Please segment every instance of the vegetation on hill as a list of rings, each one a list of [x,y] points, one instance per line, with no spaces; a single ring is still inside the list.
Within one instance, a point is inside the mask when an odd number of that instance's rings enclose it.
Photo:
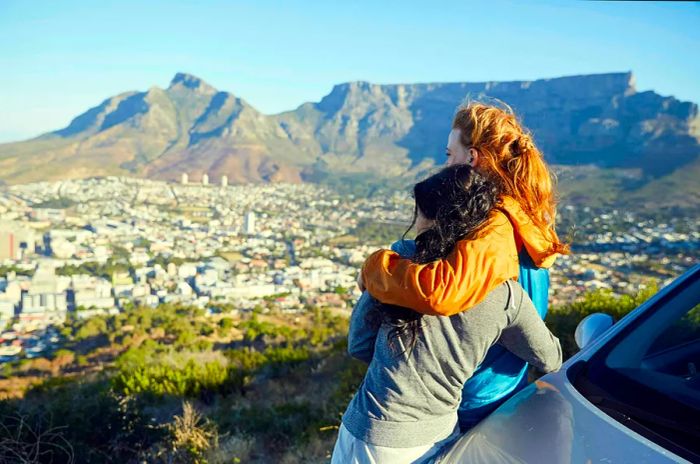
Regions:
[[[380,222],[368,220],[361,220],[351,233],[352,236],[359,237],[367,244],[382,246],[387,246],[395,241],[397,237],[402,237],[407,230],[408,224],[392,223]],[[409,233],[406,238],[414,238]]]
[[[0,377],[0,386],[26,378],[34,378],[34,385],[26,384],[22,395],[0,401],[0,462],[76,462],[109,463],[149,462],[216,463],[247,462],[327,462],[335,440],[342,413],[361,381],[366,367],[346,354],[347,318],[318,310],[292,317],[279,314],[207,315],[200,309],[175,305],[162,305],[156,309],[137,307],[116,315],[71,321],[62,331],[66,345],[49,359],[22,360],[5,366]],[[576,351],[572,333],[580,320],[593,312],[608,312],[618,320],[657,290],[652,286],[636,295],[618,297],[604,291],[589,292],[576,302],[551,309],[546,322],[562,342],[567,357]]]
[[[585,293],[579,300],[553,308],[547,316],[545,321],[548,327],[560,340],[565,359],[569,358],[578,351],[574,338],[574,332],[579,322],[588,315],[598,312],[609,314],[617,321],[655,294],[658,290],[657,284],[651,284],[634,295],[617,295],[606,289]]]
[[[64,209],[69,208],[75,205],[76,203],[75,201],[69,198],[65,197],[57,197],[52,199],[47,200],[40,203],[36,203],[32,206],[35,208]]]
[[[362,365],[345,356],[347,319],[324,311],[313,311],[297,323],[270,316],[252,314],[236,321],[231,317],[209,317],[197,308],[163,305],[157,308],[134,308],[122,314],[72,321],[62,330],[66,346],[51,359],[25,360],[5,365],[2,382],[31,377],[40,381],[26,391],[23,397],[0,401],[0,416],[5,427],[0,432],[0,463],[18,454],[28,462],[136,462],[136,458],[154,462],[254,462],[269,462],[274,458],[294,462],[306,455],[309,446],[316,449],[316,461],[325,459],[326,448],[321,443],[332,441],[339,414],[362,377]]]

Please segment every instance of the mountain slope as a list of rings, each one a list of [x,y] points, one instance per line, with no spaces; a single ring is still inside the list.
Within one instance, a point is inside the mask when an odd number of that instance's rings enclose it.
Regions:
[[[649,92],[636,92],[631,72],[509,82],[413,84],[380,85],[357,81],[338,85],[319,102],[303,104],[295,110],[275,115],[264,115],[238,96],[215,89],[195,76],[178,72],[166,90],[154,87],[145,92],[129,92],[115,96],[75,118],[68,127],[24,142],[0,144],[0,180],[9,183],[116,174],[176,179],[185,171],[195,180],[206,171],[212,180],[226,174],[232,182],[265,181],[298,181],[315,178],[315,173],[368,173],[395,176],[417,171],[444,159],[444,145],[454,108],[466,98],[503,100],[513,107],[533,133],[536,141],[551,163],[641,169],[646,182],[661,178],[700,159],[700,119],[697,105]]]

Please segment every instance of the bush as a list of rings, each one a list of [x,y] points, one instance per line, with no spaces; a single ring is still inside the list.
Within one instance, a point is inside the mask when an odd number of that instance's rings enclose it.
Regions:
[[[170,395],[182,397],[190,397],[197,396],[205,390],[210,391],[219,391],[228,379],[228,371],[226,366],[217,361],[207,362],[202,364],[191,359],[181,368],[160,364],[145,365],[138,368],[120,372],[113,379],[114,388],[127,395],[148,394],[157,396]]]
[[[104,318],[98,316],[86,320],[77,330],[75,334],[76,341],[80,341],[99,336],[107,333],[107,324]]]
[[[657,284],[653,284],[633,295],[626,295],[618,296],[607,290],[598,290],[584,294],[580,300],[551,309],[546,319],[546,324],[560,340],[565,360],[579,351],[574,338],[575,329],[582,319],[591,314],[598,312],[609,314],[617,321],[655,294],[658,290]]]
[[[222,318],[219,322],[219,327],[224,330],[228,331],[234,327],[234,323],[232,318]]]
[[[216,428],[194,408],[192,404],[184,401],[182,414],[173,418],[173,422],[167,425],[167,429],[169,433],[169,447],[171,451],[168,462],[181,462],[206,463],[205,452],[211,448],[215,443],[217,438]]]
[[[326,311],[315,311],[310,331],[260,320],[256,317],[240,324],[247,337],[269,336],[274,341],[261,351],[248,347],[212,352],[212,342],[199,334],[209,332],[207,324],[198,319],[199,311],[175,305],[162,305],[156,309],[134,308],[117,315],[70,321],[66,336],[74,353],[59,350],[55,354],[56,360],[72,358],[77,366],[88,366],[93,356],[87,353],[97,341],[105,341],[110,333],[125,346],[112,345],[113,352],[124,349],[112,366],[99,373],[90,370],[79,383],[68,376],[56,377],[30,390],[24,399],[0,401],[0,421],[8,414],[21,412],[32,430],[59,430],[58,443],[65,438],[74,451],[73,462],[165,462],[160,458],[172,456],[174,462],[212,462],[208,454],[214,451],[229,457],[264,456],[263,462],[285,462],[286,447],[292,446],[300,456],[325,456],[335,426],[350,396],[349,387],[358,385],[362,378],[360,370],[341,375],[349,358],[337,342],[328,343],[324,338],[344,340],[348,323]],[[208,405],[201,416],[180,409],[182,399],[198,398]],[[0,443],[8,435],[28,440],[31,433],[9,423],[7,430],[0,430]],[[13,375],[27,360],[3,365],[3,375]],[[213,435],[187,435],[190,424],[201,431],[211,431]],[[234,328],[233,319],[224,317],[219,323],[219,327]],[[209,420],[228,426],[220,436]],[[70,458],[54,455],[45,461],[69,462]],[[313,443],[320,444],[317,452],[307,450]],[[342,385],[342,394],[335,394],[337,381]],[[230,449],[242,443],[246,449]],[[294,392],[294,396],[279,395],[283,392]],[[0,463],[5,458],[0,449]]]
[[[249,341],[253,341],[262,335],[265,335],[274,338],[280,337],[290,341],[300,338],[303,334],[302,331],[285,326],[275,324],[259,320],[255,313],[252,318],[239,324],[238,328],[244,332],[244,340]]]

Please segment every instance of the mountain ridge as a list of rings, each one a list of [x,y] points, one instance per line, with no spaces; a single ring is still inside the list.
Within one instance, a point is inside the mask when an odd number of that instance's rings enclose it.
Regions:
[[[339,83],[318,102],[307,102],[290,111],[266,116],[236,94],[218,90],[193,74],[177,73],[166,88],[152,87],[147,90],[123,92],[76,116],[67,127],[26,141],[0,144],[0,179],[8,184],[100,175],[128,175],[175,180],[185,171],[195,180],[205,172],[213,179],[226,174],[231,182],[303,181],[313,179],[316,173],[364,173],[392,177],[413,173],[442,162],[446,137],[455,107],[469,97],[479,100],[507,101],[530,129],[549,162],[556,164],[591,164],[606,168],[639,168],[651,182],[700,159],[700,121],[697,104],[659,95],[652,91],[637,92],[633,72],[624,72],[550,78],[528,81],[379,84],[362,81]]]

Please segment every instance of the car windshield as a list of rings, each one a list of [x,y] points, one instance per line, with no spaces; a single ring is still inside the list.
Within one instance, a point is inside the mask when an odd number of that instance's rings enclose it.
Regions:
[[[692,460],[700,459],[700,397],[700,280],[695,276],[676,288],[625,327],[590,359],[574,382],[577,388],[602,410],[615,419],[669,450]]]

